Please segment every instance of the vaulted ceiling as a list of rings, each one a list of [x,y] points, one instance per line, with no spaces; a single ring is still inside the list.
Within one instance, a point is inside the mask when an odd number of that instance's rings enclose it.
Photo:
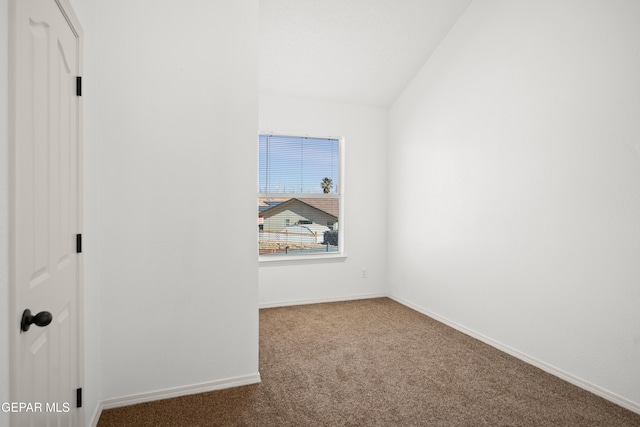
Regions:
[[[425,62],[472,0],[260,0],[260,93],[372,106],[390,106]]]

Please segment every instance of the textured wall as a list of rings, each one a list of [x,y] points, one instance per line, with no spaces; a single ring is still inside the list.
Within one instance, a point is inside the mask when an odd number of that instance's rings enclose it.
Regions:
[[[258,178],[254,162],[246,160],[255,158],[258,117],[258,1],[215,2],[200,0],[187,2],[101,1],[97,11],[98,37],[97,108],[99,227],[96,243],[100,256],[102,380],[103,399],[258,374],[258,276],[255,252],[255,184]],[[232,219],[233,226],[219,227]]]
[[[611,2],[591,1],[536,2],[474,1],[391,110],[389,156],[389,281],[392,294],[569,376],[640,411],[640,309],[640,143],[640,50],[639,1],[616,0]]]

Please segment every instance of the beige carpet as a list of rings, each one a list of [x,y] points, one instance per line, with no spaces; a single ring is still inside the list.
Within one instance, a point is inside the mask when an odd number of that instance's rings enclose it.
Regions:
[[[261,384],[159,401],[103,411],[98,427],[126,426],[435,426],[640,426],[640,416],[572,385],[386,298],[367,300],[265,309],[260,311],[260,362]]]

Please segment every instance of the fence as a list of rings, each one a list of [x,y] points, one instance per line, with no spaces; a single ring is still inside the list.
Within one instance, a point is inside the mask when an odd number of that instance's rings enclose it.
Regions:
[[[311,252],[323,252],[336,251],[338,247],[327,244],[318,243],[318,232],[301,233],[291,232],[287,230],[281,231],[263,230],[259,230],[259,254],[270,254],[296,252],[300,253]]]

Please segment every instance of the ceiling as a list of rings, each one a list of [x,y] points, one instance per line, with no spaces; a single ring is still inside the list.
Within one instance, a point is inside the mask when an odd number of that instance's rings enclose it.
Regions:
[[[267,94],[373,106],[390,106],[418,71],[467,7],[472,0],[260,0],[260,89],[262,94]]]

